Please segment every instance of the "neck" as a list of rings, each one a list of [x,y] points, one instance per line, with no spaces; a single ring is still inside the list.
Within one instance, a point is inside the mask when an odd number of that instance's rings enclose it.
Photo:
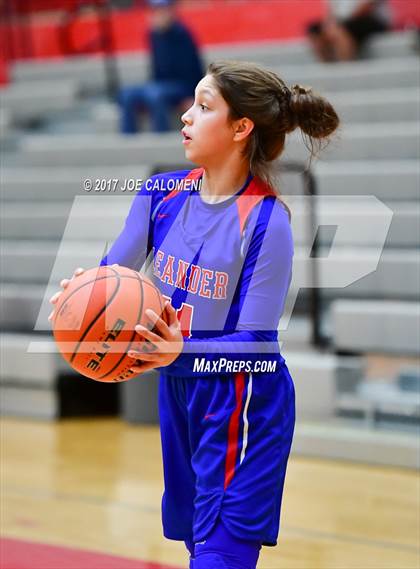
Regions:
[[[239,191],[245,183],[249,173],[249,162],[244,161],[234,164],[226,164],[222,167],[211,167],[204,166],[204,172],[201,187],[201,196],[203,200],[209,203],[215,203],[224,201]]]

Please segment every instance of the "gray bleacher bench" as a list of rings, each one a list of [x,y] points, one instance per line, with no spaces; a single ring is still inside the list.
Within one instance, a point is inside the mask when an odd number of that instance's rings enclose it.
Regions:
[[[2,170],[0,193],[1,199],[5,202],[16,202],[23,201],[44,203],[45,202],[72,201],[75,196],[94,196],[100,194],[111,195],[112,192],[95,191],[95,187],[100,188],[103,180],[118,180],[119,185],[124,183],[127,179],[144,181],[151,175],[151,168],[145,164],[133,163],[119,166],[105,165],[100,167],[96,167],[88,164],[84,166],[46,167],[36,167],[32,168],[27,166],[23,168],[19,166],[7,167],[3,165]],[[84,188],[84,182],[88,178],[94,186],[89,193]],[[128,195],[118,190],[117,195]]]
[[[331,101],[342,121],[347,123],[362,122],[379,122],[396,121],[419,120],[420,112],[420,88],[413,87],[404,89],[396,88],[386,90],[382,89],[342,92],[325,93],[326,97]],[[120,113],[117,105],[109,103],[104,103],[93,107],[92,112],[92,124],[97,133],[110,133],[119,131],[119,121]],[[172,130],[176,130],[179,126],[181,113],[180,109],[175,109],[171,115],[172,123]],[[142,131],[151,130],[146,114],[143,118],[143,126]]]
[[[24,137],[20,145],[20,159],[28,166],[102,166],[132,164],[140,161],[147,164],[160,163],[163,158],[174,163],[188,165],[181,142],[181,132],[160,133],[145,133],[129,137],[118,134],[110,134],[99,137],[95,134],[59,136],[44,135]],[[339,138],[334,138],[330,145],[323,151],[323,161],[343,160],[374,160],[419,159],[420,135],[417,123],[407,122],[398,122],[349,125],[344,129]],[[284,161],[308,162],[309,154],[300,132],[295,131],[291,134],[282,157]]]
[[[331,92],[368,91],[372,89],[411,88],[418,88],[418,78],[419,66],[418,57],[413,55],[397,59],[372,60],[368,61],[343,62],[332,65],[318,63],[299,66],[288,65],[276,66],[271,67],[284,81],[290,85],[296,82],[311,86],[322,93]]]
[[[312,168],[317,181],[317,190],[320,195],[339,195],[343,196],[366,195],[374,195],[385,202],[406,201],[419,201],[420,171],[417,160],[402,159],[398,160],[344,160],[331,162],[317,161]]]
[[[406,355],[420,355],[420,303],[415,301],[365,300],[357,300],[347,299],[332,301],[330,308],[333,344],[336,350],[366,353],[370,352]]]
[[[33,240],[4,240],[2,254],[2,282],[45,283],[51,278],[58,283],[63,275],[72,274],[76,266],[89,267],[96,266],[104,252],[108,241],[92,240],[88,242],[73,240],[64,241],[61,246],[53,241]],[[383,250],[378,267],[356,282],[343,288],[333,287],[327,279],[330,273],[330,269],[324,272],[320,271],[319,282],[326,297],[343,296],[352,296],[358,298],[365,296],[413,299],[417,297],[419,288],[419,269],[420,261],[416,251],[401,249]],[[378,257],[377,250],[343,247],[336,252],[336,270],[345,269],[348,264],[363,263],[370,267]],[[307,268],[307,251],[296,245],[294,260],[294,274],[300,278],[292,279],[291,288],[309,286],[310,278]],[[330,251],[321,247],[319,252],[321,257]]]
[[[77,81],[67,79],[59,82],[53,81],[46,82],[42,81],[38,82],[31,82],[29,86],[24,83],[15,83],[8,86],[1,91],[1,105],[12,117],[13,123],[18,124],[22,124],[28,121],[45,117],[53,111],[61,111],[70,109],[75,105],[80,92],[80,87]]]
[[[46,420],[54,420],[66,416],[81,415],[116,414],[118,410],[118,399],[119,385],[99,383],[83,377],[76,373],[56,351],[51,334],[19,333],[6,332],[0,334],[0,414],[8,416],[18,416]],[[35,351],[28,351],[28,347],[36,345]]]
[[[314,57],[306,40],[283,41],[247,42],[204,47],[202,53],[206,63],[219,59],[231,58],[257,61],[264,65],[300,65],[314,62]],[[23,82],[39,80],[62,79],[70,76],[81,82],[85,91],[96,91],[105,89],[105,80],[103,70],[103,62],[99,57],[79,57],[69,58],[65,61],[19,62],[12,67],[11,74],[14,81]],[[413,53],[414,32],[404,31],[379,35],[372,38],[363,53],[363,57],[368,59],[373,58],[377,61],[386,58],[404,58]],[[135,54],[125,54],[117,56],[116,60],[123,84],[138,82],[147,79],[148,59],[148,53],[140,52]]]
[[[11,201],[4,201],[0,213],[0,234],[2,239],[11,240],[31,239],[35,235],[37,240],[48,239],[61,240],[67,224],[71,223],[72,233],[68,238],[85,239],[111,239],[116,236],[122,228],[134,195],[130,194],[124,196],[120,194],[113,196],[103,194],[94,196],[88,195],[83,196],[84,212],[76,218],[69,219],[76,213],[73,201],[53,201],[53,194],[47,208],[42,200],[30,203]],[[381,212],[377,210],[375,201],[370,204],[342,198],[324,196],[319,198],[317,208],[319,225],[325,224],[325,220],[332,220],[338,225],[347,219],[352,212],[355,220],[359,220],[362,215],[370,218],[373,223],[360,224],[357,232],[352,231],[340,233],[334,237],[334,246],[367,247],[384,244],[382,235],[374,222]],[[393,214],[392,221],[385,242],[385,247],[420,247],[420,206],[418,202],[400,202],[396,201],[389,206]],[[300,245],[308,242],[307,230],[306,207],[296,207],[294,198],[284,196],[293,211],[292,226],[295,244]],[[328,246],[327,239],[320,232],[320,245]]]

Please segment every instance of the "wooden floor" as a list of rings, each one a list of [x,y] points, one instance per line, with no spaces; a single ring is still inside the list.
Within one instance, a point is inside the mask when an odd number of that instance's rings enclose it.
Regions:
[[[1,529],[4,536],[75,547],[188,567],[187,556],[182,543],[166,540],[161,535],[160,502],[163,488],[159,433],[156,427],[134,427],[114,419],[94,420],[70,420],[52,424],[7,419],[1,422]],[[417,569],[419,565],[419,479],[413,471],[370,467],[340,462],[292,458],[288,469],[282,515],[282,527],[277,548],[263,548],[258,567],[262,569]]]

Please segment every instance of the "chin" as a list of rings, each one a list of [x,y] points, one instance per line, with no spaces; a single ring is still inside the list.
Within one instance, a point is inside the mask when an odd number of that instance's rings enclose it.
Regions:
[[[186,149],[185,151],[185,155],[186,159],[198,165],[200,161],[200,159],[194,154],[195,153],[188,150],[190,149]]]

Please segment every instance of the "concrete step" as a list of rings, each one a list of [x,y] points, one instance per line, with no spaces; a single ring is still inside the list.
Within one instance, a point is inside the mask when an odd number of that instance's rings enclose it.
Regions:
[[[383,59],[388,58],[397,58],[406,56],[414,53],[417,46],[417,39],[415,30],[407,30],[409,29],[396,32],[381,34],[372,37],[366,48],[364,56],[371,58]]]
[[[60,248],[60,243],[47,241],[38,241],[37,240],[4,241],[2,245],[1,266],[2,281],[12,283],[20,282],[46,284],[49,280],[54,267],[59,267],[52,276],[53,282],[57,283],[61,280],[59,275],[71,275],[76,267],[81,266],[86,268],[97,266],[107,243],[100,241],[92,241],[88,245],[83,241],[66,243]]]
[[[380,89],[369,91],[332,92],[324,94],[331,102],[344,123],[405,121],[420,120],[420,90],[415,87],[403,89],[395,88],[386,90]],[[93,128],[97,133],[108,133],[119,132],[120,109],[117,105],[109,103],[102,103],[92,108],[92,124],[88,123],[84,124],[86,131]],[[177,129],[180,122],[180,116],[178,111],[174,111],[174,129]],[[142,133],[146,130],[150,131],[150,125],[143,120],[141,124]]]
[[[14,283],[12,284],[2,283],[0,293],[0,322],[2,330],[6,331],[34,331],[38,315],[44,324],[43,329],[48,330],[50,326],[47,327],[48,317],[51,311],[52,307],[43,302],[44,297],[48,302],[47,290],[45,285],[39,285],[32,283]],[[50,296],[59,288],[55,287]]]
[[[80,88],[77,81],[67,79],[59,81],[45,81],[31,82],[29,87],[23,83],[16,83],[6,87],[1,90],[1,102],[2,106],[11,116],[14,123],[21,124],[25,122],[43,118],[53,111],[62,111],[70,109],[75,106],[78,97],[80,92]]]
[[[0,338],[1,361],[0,378],[0,414],[4,415],[46,420],[56,420],[62,417],[83,413],[91,415],[112,414],[118,411],[117,405],[119,386],[111,386],[85,379],[74,371],[58,352],[51,333],[43,334],[1,333]]]
[[[99,137],[95,135],[43,136],[27,136],[21,142],[19,156],[14,158],[26,166],[47,166],[126,165],[134,163],[139,160],[139,155],[143,164],[162,164],[162,157],[166,157],[165,161],[180,165],[184,164],[188,167],[181,141],[181,133],[149,133],[126,137],[116,134]],[[322,154],[323,160],[329,161],[338,160],[379,160],[418,159],[420,151],[420,133],[419,124],[415,122],[393,122],[389,123],[347,125],[332,140]],[[282,159],[307,162],[309,157],[308,150],[304,144],[299,128],[288,137]]]
[[[330,252],[329,248],[319,247],[318,284],[322,298],[329,300],[340,298],[365,299],[393,299],[418,300],[420,288],[420,257],[416,250],[392,249],[349,247],[337,247]],[[299,288],[312,286],[312,281],[308,259],[308,249],[296,247],[294,256],[293,275],[289,295],[298,290],[303,293]]]
[[[388,203],[391,208],[394,201],[401,202],[405,200],[411,202],[420,199],[420,171],[417,160],[384,160],[370,161],[366,160],[354,161],[347,160],[330,162],[316,161],[312,167],[317,181],[317,190],[320,195],[348,196],[365,195],[374,195],[379,199]],[[115,167],[104,166],[99,168],[87,165],[83,167],[72,166],[60,167],[2,167],[0,194],[3,201],[44,201],[55,202],[59,200],[68,201],[77,195],[86,195],[83,186],[83,181],[88,178],[99,187],[97,180],[119,180],[119,186],[123,186],[126,179],[145,179],[152,173],[147,165],[128,164],[127,166]],[[284,195],[303,195],[302,178],[300,174],[280,173],[279,188]]]
[[[24,203],[15,202],[3,203],[0,214],[0,234],[3,239],[29,239],[33,238],[59,241],[62,237],[68,223],[70,223],[66,238],[79,240],[88,239],[101,239],[113,241],[122,229],[134,196],[100,196],[93,197],[85,195],[81,206],[74,206],[72,202]]]
[[[136,164],[140,159],[142,164],[148,164],[161,163],[164,156],[165,162],[169,160],[175,164],[187,164],[180,133],[151,133],[128,137],[116,134],[98,137],[97,134],[87,135],[50,136],[50,135],[27,136],[21,141],[20,152],[16,157],[21,164],[27,166],[66,166],[79,167],[94,166],[98,167],[107,166],[122,166],[130,164]]]
[[[317,190],[319,195],[336,195],[345,196],[374,195],[379,199],[386,201],[391,207],[391,202],[403,200],[411,201],[420,199],[420,169],[417,160],[389,160],[385,161],[365,160],[344,160],[327,162],[317,161],[313,169],[317,182]]]
[[[1,108],[0,111],[0,140],[6,138],[11,134],[13,128],[11,112],[7,109]]]
[[[296,407],[297,415],[300,420],[320,420],[334,417],[338,391],[337,377],[344,371],[352,376],[352,380],[356,386],[365,373],[365,359],[358,357],[342,357],[331,354],[322,354],[314,352],[295,350],[288,350],[286,346],[282,351],[286,363],[294,382],[296,394]]]
[[[411,88],[418,88],[420,64],[417,57],[413,56],[399,59],[394,59],[347,62],[332,65],[324,64],[311,64],[299,66],[287,65],[273,66],[272,70],[278,74],[289,85],[296,82],[311,86],[322,94],[328,92],[368,91],[372,89]]]
[[[345,297],[368,298],[391,298],[418,299],[420,286],[420,259],[416,250],[393,249],[383,251],[379,248],[341,247],[336,249],[328,260],[329,248],[319,247],[319,283],[324,297],[329,299]],[[91,240],[88,244],[84,241],[66,241],[60,245],[56,242],[33,240],[11,240],[3,242],[1,261],[1,278],[3,283],[47,283],[50,279],[57,284],[64,276],[71,275],[76,267],[81,266],[87,268],[97,266],[106,249],[110,244],[105,241]],[[309,269],[308,248],[295,246],[293,278],[291,284],[291,294],[311,286],[312,276]],[[367,275],[355,278],[353,275]]]
[[[0,193],[2,201],[28,202],[56,201],[72,201],[75,196],[97,195],[99,193],[113,194],[115,192],[104,192],[96,191],[103,187],[114,187],[114,180],[118,181],[115,194],[124,195],[121,189],[127,186],[127,180],[146,180],[151,173],[150,168],[145,164],[134,164],[121,167],[104,166],[99,168],[88,164],[81,166],[52,167],[48,168],[41,167],[25,168],[16,167],[8,168],[2,168],[2,182],[0,188]],[[90,193],[84,189],[84,182],[88,178],[94,186]],[[109,186],[103,180],[110,181]]]
[[[297,394],[297,411],[301,419],[320,419],[331,418],[334,414],[335,404],[337,396],[337,377],[341,374],[346,375],[349,381],[357,385],[364,371],[365,364],[363,358],[351,357],[340,357],[333,355],[325,355],[314,352],[299,351],[285,352],[286,361],[295,383]],[[56,345],[51,334],[8,333],[1,333],[2,366],[0,380],[1,386],[11,389],[54,389],[57,377],[60,372],[70,369],[68,365],[58,353]],[[15,398],[20,393],[13,392]],[[26,413],[31,414],[28,407]],[[316,392],[318,397],[313,397]]]
[[[341,299],[334,301],[331,305],[332,338],[336,349],[363,353],[370,352],[420,355],[420,302],[414,302],[373,300],[359,300]]]
[[[375,246],[388,249],[405,247],[410,248],[420,247],[420,201],[382,203],[375,196],[332,196],[320,195],[313,202],[316,212],[319,244],[325,247],[329,246],[335,248],[350,247],[371,248]],[[302,197],[286,196],[285,200],[292,212],[292,227],[295,244],[299,245],[313,243],[314,236],[308,229],[311,225],[309,204],[308,200]],[[357,231],[353,230],[357,225]]]
[[[326,97],[330,100],[344,124],[345,123],[375,123],[397,121],[420,121],[420,89],[416,87],[408,88],[397,88],[352,91],[339,93],[325,93]]]
[[[37,341],[46,340],[51,341],[52,337],[51,333],[46,335],[11,333],[0,333],[1,344],[2,362],[0,380],[1,384],[13,385],[17,387],[24,385],[36,388],[43,388],[54,387],[56,380],[57,372],[65,368],[66,363],[61,364],[62,357],[55,353],[48,351],[40,352],[36,354],[28,352],[30,342],[35,340]]]
[[[35,284],[30,282],[8,283],[2,282],[0,289],[0,325],[3,330],[19,332],[36,330],[43,331],[51,331],[51,326],[47,319],[53,308],[48,300],[59,288],[57,282],[48,287],[44,284]],[[280,344],[292,349],[309,350],[311,342],[311,324],[307,316],[293,316],[285,330],[279,329],[279,338]]]
[[[204,47],[202,51],[205,64],[217,59],[235,59],[256,61],[265,65],[300,65],[315,62],[306,40],[290,41],[247,42],[236,44],[228,44]],[[99,57],[80,57],[70,58],[64,62],[47,60],[34,62],[19,62],[13,66],[11,72],[14,81],[23,82],[38,80],[51,80],[72,77],[83,85],[83,89],[92,91],[103,90],[105,86],[104,77],[104,63]],[[363,57],[376,59],[387,58],[391,59],[408,57],[413,53],[414,33],[409,31],[388,34],[371,38]],[[116,64],[123,84],[142,82],[147,77],[148,55],[140,52],[135,54],[123,55],[116,58]]]
[[[393,432],[383,431],[364,424],[360,421],[343,422],[343,420],[338,418],[334,421],[330,420],[324,421],[298,421],[294,436],[292,452],[298,455],[337,460],[347,460],[351,462],[359,462],[377,465],[419,469],[418,433],[395,432],[395,426]]]
[[[420,155],[420,124],[415,122],[392,122],[388,123],[371,123],[344,125],[339,130],[322,153],[322,160],[328,161],[343,160],[390,160],[409,159],[418,160]],[[308,152],[302,141],[302,133],[297,129],[290,136],[281,159],[286,160],[297,160],[308,161]]]
[[[65,238],[113,240],[120,233],[134,195],[120,196],[98,195],[94,196],[87,194],[83,198],[83,211],[74,208],[71,201],[26,202],[4,201],[0,213],[0,234],[3,240],[16,239],[58,240],[62,238],[68,222],[71,222],[71,231]],[[330,237],[334,239],[334,246],[355,246],[368,247],[384,245],[384,233],[380,226],[388,220],[384,218],[383,209],[377,207],[377,201],[369,199],[350,200],[340,196],[320,196],[317,200],[317,213],[319,225],[327,225],[348,226],[351,216],[359,225],[358,231],[338,231]],[[420,247],[420,202],[400,202],[394,201],[389,207],[392,212],[392,222],[386,237],[385,247]],[[285,198],[293,213],[292,224],[295,244],[308,243],[308,216],[307,201],[290,197]],[[327,245],[329,241],[328,233],[321,231],[319,238],[322,245]],[[360,223],[362,217],[369,222]]]

